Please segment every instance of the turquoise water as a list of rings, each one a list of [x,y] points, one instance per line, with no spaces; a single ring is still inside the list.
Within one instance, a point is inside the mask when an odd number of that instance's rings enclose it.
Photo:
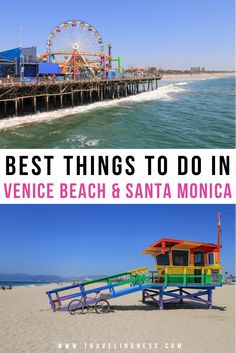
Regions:
[[[161,81],[158,90],[119,100],[99,103],[89,106],[78,107],[61,111],[56,111],[23,117],[0,120],[0,148],[235,148],[235,126],[234,103],[235,82],[233,77],[223,77],[223,78],[179,80],[172,81],[168,80]]]

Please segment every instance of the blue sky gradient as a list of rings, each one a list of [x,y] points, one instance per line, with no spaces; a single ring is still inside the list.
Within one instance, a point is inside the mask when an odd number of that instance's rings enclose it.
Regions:
[[[1,246],[0,267],[0,272],[9,273],[52,274],[66,276],[93,274],[110,274],[148,265],[151,270],[154,264],[152,258],[147,255],[141,255],[140,251],[162,237],[169,237],[216,243],[217,239],[217,212],[222,211],[222,263],[226,272],[234,273],[235,249],[235,207],[231,205],[0,205],[1,224],[0,241]]]
[[[47,38],[52,29],[59,23],[69,19],[79,19],[92,23],[100,32],[106,45],[111,41],[113,45],[113,55],[123,57],[124,66],[158,66],[164,68],[188,69],[192,66],[204,66],[208,69],[217,70],[234,70],[234,25],[235,19],[234,0],[206,0],[202,1],[196,0],[148,0],[144,1],[130,0],[121,0],[114,2],[107,0],[99,1],[95,0],[85,1],[72,0],[68,1],[43,0],[36,2],[29,0],[13,0],[9,3],[5,1],[1,2],[0,13],[1,17],[0,26],[0,51],[18,46],[20,41],[19,29],[22,28],[22,46],[29,46],[34,45],[38,47],[38,54],[45,51]]]

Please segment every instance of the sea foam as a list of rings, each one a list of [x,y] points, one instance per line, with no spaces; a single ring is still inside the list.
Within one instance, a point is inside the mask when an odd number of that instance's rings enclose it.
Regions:
[[[172,94],[177,93],[183,92],[185,90],[180,86],[186,84],[186,82],[182,82],[175,84],[170,84],[162,86],[155,90],[147,92],[143,92],[139,94],[123,98],[105,101],[101,102],[97,102],[90,104],[81,106],[77,106],[73,108],[68,108],[57,110],[18,117],[13,117],[0,120],[0,130],[10,129],[14,129],[20,127],[48,122],[71,115],[88,112],[97,108],[103,108],[125,104],[142,102],[156,100],[169,100],[173,99]]]

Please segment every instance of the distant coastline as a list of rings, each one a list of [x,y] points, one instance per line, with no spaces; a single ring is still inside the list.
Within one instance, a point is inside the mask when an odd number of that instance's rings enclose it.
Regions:
[[[38,286],[54,284],[56,285],[60,285],[60,286],[66,283],[72,283],[75,281],[83,281],[100,278],[101,277],[105,277],[105,275],[88,275],[72,276],[68,276],[64,277],[55,275],[41,275],[19,274],[10,274],[0,273],[0,290],[2,286],[3,287],[8,287],[10,283],[13,287],[23,287]]]
[[[173,72],[168,73],[166,72],[162,73],[162,79],[188,79],[195,78],[193,79],[203,78],[222,77],[228,77],[235,76],[235,71],[229,72],[209,72],[191,73],[189,71],[189,73],[182,71],[184,72],[172,73]]]
[[[8,288],[9,284],[11,284],[13,288],[16,287],[24,287],[37,286],[48,285],[56,282],[45,282],[27,281],[0,281],[0,290],[3,287]]]

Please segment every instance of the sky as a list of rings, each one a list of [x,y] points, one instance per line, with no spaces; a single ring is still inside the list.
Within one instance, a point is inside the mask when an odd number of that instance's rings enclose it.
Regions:
[[[87,1],[73,0],[66,2],[59,0],[43,0],[36,2],[29,0],[11,0],[10,4],[6,1],[1,2],[0,41],[0,50],[4,50],[18,46],[20,41],[23,46],[38,46],[38,54],[45,51],[48,36],[53,28],[60,23],[70,19],[79,19],[91,23],[101,34],[105,45],[112,41],[113,47],[113,56],[122,56],[124,66],[156,66],[166,69],[188,69],[193,66],[204,66],[210,70],[234,70],[234,25],[235,19],[234,0],[144,0],[122,0],[116,1],[104,0],[100,1],[94,0]]]
[[[235,248],[235,209],[233,205],[0,205],[0,211],[0,273],[14,273],[45,274],[65,276],[98,275],[105,275],[114,274],[144,266],[148,266],[152,271],[154,263],[153,259],[147,255],[139,254],[142,250],[162,237],[217,243],[217,214],[219,210],[222,215],[222,264],[227,272],[234,274]]]

